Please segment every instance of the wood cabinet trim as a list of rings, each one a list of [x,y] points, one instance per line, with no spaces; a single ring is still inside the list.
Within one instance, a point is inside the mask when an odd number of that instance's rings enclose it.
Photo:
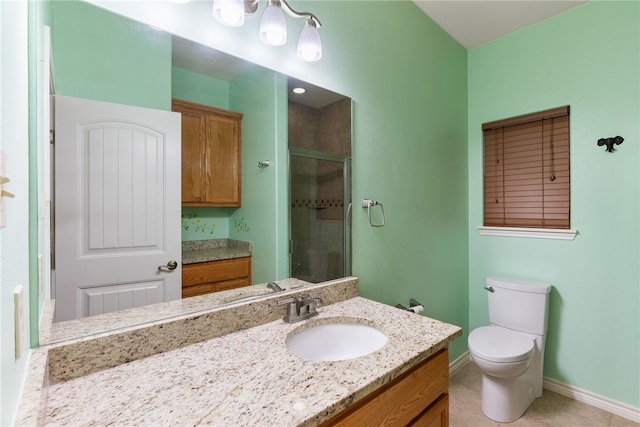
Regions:
[[[172,110],[178,110],[181,112],[188,113],[200,116],[203,115],[205,116],[214,114],[221,117],[225,117],[231,119],[238,120],[243,118],[243,113],[223,109],[215,107],[174,98],[172,101]]]

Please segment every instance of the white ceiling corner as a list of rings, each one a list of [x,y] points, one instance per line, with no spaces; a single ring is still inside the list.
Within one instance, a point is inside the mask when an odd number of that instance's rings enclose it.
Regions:
[[[545,0],[496,0],[492,1],[480,0],[413,0],[419,8],[462,45],[468,49],[475,47],[519,29],[557,14],[584,3],[587,1]]]

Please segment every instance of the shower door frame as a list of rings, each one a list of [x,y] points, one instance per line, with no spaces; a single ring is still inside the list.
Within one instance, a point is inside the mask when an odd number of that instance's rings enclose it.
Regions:
[[[291,183],[292,179],[292,160],[293,156],[319,160],[331,161],[343,164],[343,246],[343,264],[344,278],[352,275],[352,250],[351,215],[352,210],[351,179],[351,157],[331,154],[323,152],[294,147],[288,147],[288,159],[289,175],[288,179],[289,187],[289,271],[290,277],[293,277],[293,237],[292,187]]]

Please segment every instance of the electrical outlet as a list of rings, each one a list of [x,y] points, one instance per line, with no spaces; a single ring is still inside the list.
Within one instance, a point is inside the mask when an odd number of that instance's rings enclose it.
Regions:
[[[24,339],[24,325],[23,306],[24,294],[22,285],[18,285],[14,291],[14,324],[15,346],[15,359],[19,359],[21,356],[21,352],[22,346]]]

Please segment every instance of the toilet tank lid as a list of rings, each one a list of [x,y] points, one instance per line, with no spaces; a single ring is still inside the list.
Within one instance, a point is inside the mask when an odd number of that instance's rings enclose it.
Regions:
[[[493,286],[500,288],[515,290],[534,293],[549,293],[552,285],[548,283],[525,279],[504,277],[491,276],[486,278],[486,285]]]

